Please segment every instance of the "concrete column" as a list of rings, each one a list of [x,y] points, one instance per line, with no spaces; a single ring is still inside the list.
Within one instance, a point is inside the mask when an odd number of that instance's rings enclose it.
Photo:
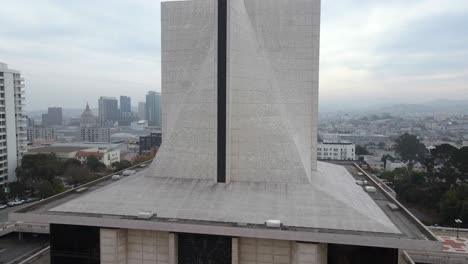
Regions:
[[[177,234],[175,233],[169,233],[168,239],[169,243],[169,264],[178,264],[178,241]]]
[[[22,232],[18,232],[18,240],[21,240],[19,241],[23,240],[23,233]]]
[[[101,264],[127,264],[127,231],[120,229],[108,229],[100,228],[100,246]]]
[[[239,239],[237,238],[232,238],[232,264],[239,264]]]
[[[320,244],[308,243],[294,242],[292,246],[291,264],[327,264],[327,244]]]

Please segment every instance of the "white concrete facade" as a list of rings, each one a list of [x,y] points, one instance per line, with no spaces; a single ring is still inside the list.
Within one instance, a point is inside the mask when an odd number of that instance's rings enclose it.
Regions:
[[[81,163],[85,163],[86,162],[88,157],[91,156],[95,156],[101,162],[108,167],[109,167],[115,162],[120,162],[120,150],[118,149],[96,148],[89,148],[91,149],[87,149],[75,152],[75,154],[74,158],[78,159]]]
[[[33,127],[29,127],[31,128],[27,128],[27,140],[31,143],[41,143],[48,142],[52,143],[57,140],[57,129],[55,128],[51,128]]]
[[[276,1],[246,0],[242,1],[228,1],[227,22],[227,76],[226,155],[226,176],[228,181],[275,182],[308,183],[317,168],[316,161],[318,91],[320,0],[288,0]],[[158,177],[167,177],[216,180],[217,162],[217,136],[218,118],[217,105],[218,101],[217,68],[219,50],[217,45],[218,35],[217,1],[211,0],[165,2],[162,6],[162,95],[163,143],[154,164],[152,175]]]
[[[5,63],[0,63],[0,186],[6,182],[16,181],[16,169],[19,164],[24,153],[27,140],[26,119],[23,115],[24,97],[24,80],[18,71],[9,69]]]
[[[110,128],[106,127],[81,127],[80,130],[80,137],[81,141],[85,142],[104,143],[109,143],[110,141],[111,131],[110,133]]]
[[[355,144],[346,142],[319,142],[317,149],[317,158],[324,160],[355,160]]]
[[[173,233],[144,230],[122,229],[109,229],[101,228],[100,233],[101,264],[177,264],[177,234]],[[249,238],[232,238],[232,264],[327,264],[327,244],[311,243],[306,243],[293,241]]]

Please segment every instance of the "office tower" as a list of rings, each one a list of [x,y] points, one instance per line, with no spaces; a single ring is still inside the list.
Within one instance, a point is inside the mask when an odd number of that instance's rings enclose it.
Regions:
[[[139,120],[146,120],[146,103],[144,102],[139,102],[138,105],[138,114]]]
[[[121,114],[130,113],[132,112],[131,107],[131,98],[127,96],[120,96],[120,110]]]
[[[153,91],[149,91],[147,95],[146,96],[146,118],[148,121],[149,126],[161,127],[161,94],[157,92]]]
[[[41,115],[41,125],[44,127],[48,126],[48,115],[49,114],[45,113]]]
[[[99,124],[102,126],[112,126],[114,122],[118,121],[119,117],[118,100],[114,97],[107,97],[101,96],[98,101],[99,113]]]
[[[26,118],[23,115],[23,109],[25,100],[24,93],[24,80],[21,76],[19,71],[8,68],[7,64],[0,63],[0,142],[0,186],[8,182],[16,181],[16,168],[19,165],[27,144]]]
[[[50,107],[49,106],[48,111],[46,118],[46,125],[49,126],[62,126],[63,124],[63,111],[61,107]]]
[[[79,256],[86,256],[85,263],[150,263],[193,264],[198,263],[235,264],[390,264],[403,263],[403,250],[441,250],[442,246],[435,236],[357,165],[342,166],[316,161],[318,76],[320,19],[320,0],[195,0],[163,2],[162,7],[162,143],[152,164],[129,178],[113,183],[98,183],[106,186],[72,199],[64,198],[53,206],[31,207],[9,216],[16,221],[40,220],[51,224],[51,258],[57,263],[76,263]],[[364,188],[356,183],[363,180],[369,181]]]

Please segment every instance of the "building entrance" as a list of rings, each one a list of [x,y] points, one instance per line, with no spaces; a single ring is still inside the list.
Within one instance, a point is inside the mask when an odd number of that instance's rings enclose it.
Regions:
[[[231,264],[232,248],[232,241],[231,237],[204,235],[192,234],[178,234],[178,264]]]

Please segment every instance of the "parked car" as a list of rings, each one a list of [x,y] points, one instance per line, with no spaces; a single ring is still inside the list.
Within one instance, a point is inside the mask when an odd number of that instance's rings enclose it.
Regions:
[[[26,203],[34,202],[39,200],[39,199],[34,197],[30,197],[26,199],[25,202]]]
[[[22,200],[13,200],[15,201],[10,201],[7,205],[11,207],[19,205],[21,205],[26,201]]]
[[[0,209],[4,209],[8,206],[7,205],[3,204],[0,204]]]
[[[126,170],[121,174],[124,176],[130,176],[136,173],[136,171],[134,170]]]

